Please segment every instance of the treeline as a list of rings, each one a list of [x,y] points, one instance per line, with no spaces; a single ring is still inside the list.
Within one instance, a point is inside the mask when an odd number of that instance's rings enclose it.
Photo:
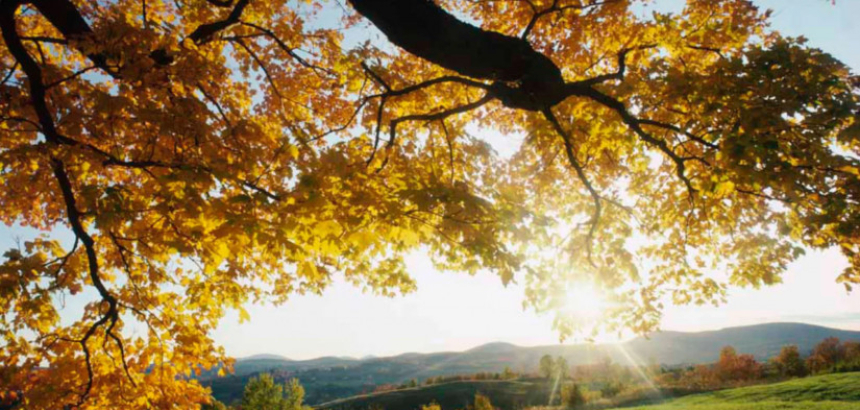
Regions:
[[[492,405],[490,398],[480,393],[477,393],[472,404],[466,406],[464,410],[499,410]],[[421,410],[442,410],[440,405],[436,403],[432,403],[428,405],[421,406]]]
[[[780,379],[835,372],[860,371],[860,342],[852,341],[841,342],[838,338],[832,337],[819,342],[808,356],[804,357],[795,345],[784,346],[778,355],[765,362],[758,362],[751,354],[738,354],[732,346],[726,346],[721,350],[719,360],[714,364],[692,366],[681,369],[663,369],[657,381],[659,385],[695,389],[709,389],[755,383],[763,380]]]
[[[479,372],[471,374],[428,377],[421,382],[417,379],[413,378],[401,384],[382,384],[377,386],[373,389],[373,393],[377,393],[400,390],[418,387],[422,385],[427,386],[452,382],[467,381],[502,380],[512,380],[521,376],[512,370],[508,366],[501,372]]]
[[[784,346],[777,355],[764,362],[757,361],[753,355],[738,353],[732,345],[721,348],[719,360],[714,363],[691,366],[684,368],[668,368],[654,364],[642,366],[626,366],[613,362],[608,356],[599,362],[569,367],[562,356],[555,359],[547,355],[541,358],[538,368],[541,376],[558,385],[558,391],[550,398],[550,402],[568,408],[577,408],[589,403],[600,402],[601,406],[620,403],[653,394],[655,388],[663,394],[681,394],[776,381],[797,377],[827,373],[860,371],[860,341],[841,341],[837,338],[832,337],[823,340],[805,357],[795,345]]]
[[[636,368],[615,363],[608,356],[596,363],[586,364],[570,367],[564,357],[553,358],[545,354],[540,360],[538,368],[540,376],[546,379],[549,384],[556,386],[551,393],[549,400],[550,405],[558,405],[568,408],[576,408],[592,402],[601,401],[608,403],[625,391],[636,391],[643,375],[650,370],[643,367]]]
[[[459,381],[470,381],[493,380],[511,380],[519,377],[519,374],[513,371],[508,367],[507,367],[501,372],[480,372],[468,375],[439,376],[426,378],[423,384],[427,385],[431,385]]]

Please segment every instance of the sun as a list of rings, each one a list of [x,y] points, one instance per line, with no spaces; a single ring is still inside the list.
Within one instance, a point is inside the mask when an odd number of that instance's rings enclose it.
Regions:
[[[571,316],[576,319],[588,322],[594,322],[601,318],[605,313],[608,306],[607,300],[603,292],[591,284],[585,283],[578,283],[569,286],[563,297],[562,309],[565,314]]]

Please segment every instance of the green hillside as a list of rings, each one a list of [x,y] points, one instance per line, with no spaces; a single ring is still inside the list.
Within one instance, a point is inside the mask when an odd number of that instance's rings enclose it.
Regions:
[[[519,409],[532,406],[546,405],[549,397],[552,386],[543,380],[506,380],[460,381],[353,397],[322,404],[316,407],[320,410],[363,410],[371,408],[379,408],[387,410],[417,410],[423,405],[435,402],[443,409],[464,409],[472,403],[477,392],[490,397],[494,406],[504,409]]]
[[[709,393],[697,394],[670,400],[659,404],[636,407],[624,407],[625,410],[796,410],[804,409],[815,410],[860,410],[860,373],[845,373],[812,377],[765,385],[723,390]],[[503,381],[463,381],[352,397],[318,405],[318,410],[362,410],[373,409],[396,410],[416,410],[429,403],[438,403],[442,409],[463,409],[472,403],[476,392],[489,396],[495,407],[508,410],[533,407],[548,410],[562,410],[562,407],[546,407],[552,385],[542,380],[534,379]],[[618,398],[621,402],[633,403],[660,399],[651,395],[638,397]],[[605,408],[606,404],[597,403],[584,408],[589,409]]]
[[[773,384],[724,390],[715,392],[693,395],[668,401],[662,404],[630,408],[626,410],[677,410],[681,409],[700,410],[807,410],[860,410],[860,373],[844,373],[805,378]]]

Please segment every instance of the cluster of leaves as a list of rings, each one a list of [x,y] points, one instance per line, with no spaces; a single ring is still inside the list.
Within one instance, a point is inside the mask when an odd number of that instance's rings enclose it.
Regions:
[[[542,53],[563,77],[563,95],[540,107],[513,101],[519,86],[533,81],[476,79],[384,44],[343,45],[343,32],[359,22],[359,14],[347,9],[342,25],[331,29],[321,22],[339,6],[328,1],[242,0],[3,0],[0,5],[0,220],[47,231],[71,230],[75,241],[66,245],[46,234],[7,252],[0,268],[0,381],[21,387],[28,407],[146,408],[201,404],[209,394],[191,375],[209,368],[229,369],[230,360],[210,336],[228,309],[240,311],[248,302],[284,302],[291,294],[323,291],[336,273],[368,291],[389,295],[415,289],[402,259],[408,252],[425,249],[440,268],[469,272],[488,269],[508,283],[516,279],[527,285],[526,304],[541,312],[558,308],[570,283],[591,281],[616,302],[607,316],[607,327],[647,332],[657,327],[662,304],[720,302],[728,284],[755,286],[774,283],[803,247],[839,247],[852,263],[839,279],[847,286],[860,281],[858,89],[847,67],[825,53],[767,30],[767,14],[746,0],[691,0],[681,13],[642,16],[633,0],[547,0],[439,1],[439,7],[473,19],[485,31],[518,38],[523,50]],[[512,158],[502,158],[491,149],[495,140],[518,134],[527,136]],[[82,316],[60,319],[63,299],[89,297]],[[555,321],[563,336],[577,329],[569,317]],[[356,7],[384,7],[370,0],[352,0]]]

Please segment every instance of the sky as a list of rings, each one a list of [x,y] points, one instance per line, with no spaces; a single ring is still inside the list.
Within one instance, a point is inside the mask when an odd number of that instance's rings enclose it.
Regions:
[[[517,285],[503,286],[499,278],[487,273],[467,274],[435,271],[424,254],[416,253],[407,258],[407,266],[419,285],[417,292],[393,298],[384,298],[366,294],[338,279],[323,295],[295,296],[282,306],[255,305],[248,308],[252,320],[239,325],[237,315],[229,315],[214,334],[215,341],[224,346],[228,354],[238,357],[264,353],[277,354],[294,359],[306,359],[323,356],[383,356],[411,352],[460,351],[488,342],[503,341],[520,345],[547,345],[559,343],[558,334],[552,330],[550,315],[541,316],[522,308],[523,288]],[[834,280],[847,263],[837,250],[809,252],[789,267],[782,284],[764,289],[730,289],[728,304],[718,307],[670,307],[664,313],[662,328],[667,330],[696,331],[769,322],[803,322],[860,331],[860,291],[849,294]],[[860,25],[854,22],[860,12],[860,0],[837,0],[833,6],[830,0],[758,0],[757,4],[774,10],[773,27],[786,35],[808,37],[810,46],[825,49],[860,73]],[[31,239],[35,232],[19,228],[0,226],[0,250],[12,247],[16,238]],[[677,0],[657,0],[661,8],[678,9],[683,3]],[[73,316],[80,307],[71,305],[64,313]],[[68,241],[68,233],[57,232],[58,237]]]
[[[229,318],[214,335],[230,354],[240,357],[261,353],[275,353],[294,359],[304,359],[328,355],[360,357],[367,355],[383,356],[411,352],[460,351],[488,342],[503,341],[521,345],[546,345],[559,343],[558,334],[552,330],[550,314],[541,316],[522,308],[523,288],[516,285],[504,287],[499,279],[488,273],[470,275],[435,271],[425,256],[415,253],[406,264],[419,285],[417,292],[391,299],[366,294],[339,280],[322,296],[296,296],[280,307],[256,306],[249,310],[252,321],[239,325],[236,317]],[[848,263],[836,249],[809,253],[788,267],[783,284],[763,289],[730,289],[728,304],[718,307],[671,307],[665,311],[662,328],[667,330],[698,331],[761,323],[789,321],[810,323],[860,331],[860,291],[849,294],[834,280]],[[834,6],[830,0],[767,0],[754,3],[774,10],[772,27],[786,35],[808,37],[810,46],[826,50],[860,73],[860,50],[855,43],[860,37],[860,24],[856,24],[856,16],[860,15],[860,0],[837,0]],[[680,10],[684,1],[657,0],[660,10]],[[570,340],[565,343],[576,343],[580,340]]]

